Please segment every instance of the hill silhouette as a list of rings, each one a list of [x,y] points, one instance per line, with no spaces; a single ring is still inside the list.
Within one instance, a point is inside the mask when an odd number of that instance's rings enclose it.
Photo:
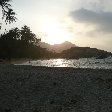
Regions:
[[[47,43],[43,42],[40,42],[39,45],[40,47],[45,48],[50,51],[52,51],[58,53],[62,52],[64,50],[70,49],[72,47],[76,47],[76,45],[68,41],[66,41],[60,44],[57,44],[51,45]]]
[[[17,27],[10,30],[0,35],[0,58],[6,59],[19,58],[31,58],[40,59],[45,58],[43,59],[58,58],[66,58],[70,59],[70,58],[74,59],[79,58],[89,58],[93,57],[100,58],[104,58],[110,56],[112,56],[112,53],[102,50],[96,49],[98,48],[82,47],[78,47],[70,42],[66,41],[64,43],[60,44],[50,45],[46,43],[41,42],[40,43],[41,39],[36,37],[36,36],[30,29],[30,28],[25,25],[20,29],[17,28]]]
[[[68,58],[72,59],[81,58],[88,58],[95,57],[101,59],[106,58],[110,56],[112,56],[112,53],[111,52],[103,51],[105,50],[100,50],[96,48],[84,47],[72,47],[72,48],[65,50],[61,52],[60,56],[62,56],[62,58]]]

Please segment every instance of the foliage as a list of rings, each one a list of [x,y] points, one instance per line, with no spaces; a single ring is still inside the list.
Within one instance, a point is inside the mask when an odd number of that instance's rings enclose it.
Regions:
[[[38,44],[41,40],[40,38],[36,38],[36,36],[30,29],[30,28],[25,25],[25,26],[22,27],[20,31],[17,27],[12,29],[7,32],[6,32],[3,34],[1,34],[0,39],[0,58],[5,58],[9,59],[14,58],[47,58],[45,57],[50,58],[54,56],[52,55],[56,55],[55,54],[49,51],[48,51],[44,48],[39,47]]]
[[[29,27],[27,27],[26,25],[22,27],[21,32],[21,40],[22,40],[29,43],[36,43],[40,40],[37,39],[35,34],[33,33],[32,32]]]
[[[31,43],[35,44],[39,42],[41,40],[39,39],[38,39],[34,33],[33,34],[29,27],[26,26],[26,25],[22,27],[20,31],[17,27],[15,28],[13,28],[7,32],[6,31],[3,35],[2,33],[0,37],[2,40],[7,40],[7,39],[12,41],[13,40],[20,40],[27,43]]]
[[[2,15],[3,13],[2,19],[6,19],[5,20],[6,25],[8,22],[9,24],[16,21],[17,18],[15,16],[16,14],[11,7],[11,4],[9,2],[12,0],[0,0],[0,6],[2,9]],[[0,27],[1,29],[1,24]]]

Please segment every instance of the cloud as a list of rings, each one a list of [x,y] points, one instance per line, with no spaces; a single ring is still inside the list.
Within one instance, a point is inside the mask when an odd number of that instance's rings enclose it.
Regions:
[[[90,10],[82,8],[82,9],[77,10],[70,12],[70,16],[72,17],[75,22],[86,24],[91,25],[95,27],[97,31],[105,32],[110,33],[112,32],[112,12],[105,12],[103,11],[97,12]]]
[[[100,10],[106,11],[110,11],[111,10],[112,12],[112,6],[111,8],[112,4],[112,1],[110,0],[73,0],[72,2],[72,6],[71,4],[72,9],[77,9],[81,8],[90,9],[96,11],[102,11]]]

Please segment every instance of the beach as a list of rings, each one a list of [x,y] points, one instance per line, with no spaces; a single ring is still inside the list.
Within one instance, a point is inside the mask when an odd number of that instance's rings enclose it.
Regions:
[[[105,70],[103,69],[93,69],[73,68],[53,67],[55,68],[49,67],[42,67],[30,66],[22,65],[4,64],[0,64],[0,112],[112,112],[112,69]]]

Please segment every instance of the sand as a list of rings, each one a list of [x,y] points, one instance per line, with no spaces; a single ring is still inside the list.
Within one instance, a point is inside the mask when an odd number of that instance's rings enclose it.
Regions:
[[[112,112],[112,70],[89,69],[73,68],[57,68],[37,67],[27,66],[17,65],[19,66],[12,65],[0,64],[0,112]]]

